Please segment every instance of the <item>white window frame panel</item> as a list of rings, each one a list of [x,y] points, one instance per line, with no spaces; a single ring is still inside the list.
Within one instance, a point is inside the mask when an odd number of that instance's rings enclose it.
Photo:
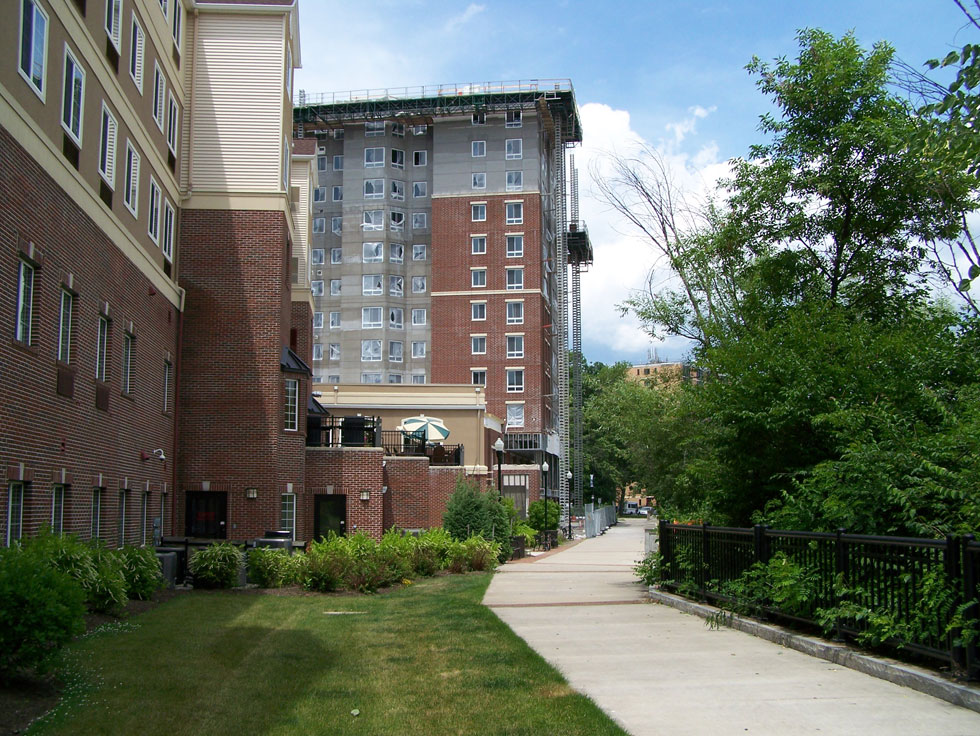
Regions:
[[[313,220],[313,228],[312,232],[315,234],[325,234],[326,222],[326,217],[314,217]]]
[[[389,243],[389,263],[400,264],[404,262],[404,245],[400,243]]]
[[[415,385],[422,385],[426,383],[426,375],[423,373],[419,374],[413,374],[411,383]]]
[[[313,193],[313,199],[314,203],[320,203],[326,201],[326,186],[320,187],[315,187]]]
[[[388,327],[391,329],[404,329],[404,309],[400,307],[392,307],[388,309]]]
[[[372,241],[372,242],[362,242],[362,263],[379,263],[383,262],[384,258],[383,242]]]
[[[385,165],[385,147],[365,147],[364,152],[364,168],[383,168]]]
[[[379,306],[373,306],[371,307],[363,307],[361,311],[362,313],[362,329],[379,329],[383,327],[384,308]]]
[[[340,329],[341,325],[341,311],[332,311],[328,313],[328,329]]]
[[[110,41],[117,52],[121,51],[122,2],[123,0],[106,0],[105,29]]]
[[[312,346],[312,360],[315,362],[319,362],[323,360],[323,345],[320,343],[314,343]]]
[[[324,320],[323,315],[325,314],[321,311],[314,311],[313,316],[312,325],[313,329],[322,329],[324,325]]]
[[[49,20],[47,14],[36,0],[30,0],[30,29],[26,28],[28,20],[24,12],[24,5],[22,1],[18,2],[21,12],[18,39],[18,70],[21,76],[43,103],[46,98],[47,86],[46,82],[49,27]],[[37,25],[39,17],[43,21],[42,38],[38,39]],[[29,39],[26,59],[24,53],[24,39],[29,29]]]
[[[471,158],[481,158],[486,156],[486,140],[475,140],[471,142]]]
[[[383,136],[385,133],[385,121],[365,121],[365,137],[370,137]]]
[[[341,296],[342,292],[342,279],[330,279],[330,296]]]
[[[15,542],[22,538],[23,529],[24,489],[25,484],[20,481],[10,481],[7,485],[7,520],[5,538],[5,544],[8,548]]]
[[[317,171],[322,172],[327,170],[326,163],[326,155],[318,155],[317,160]]]
[[[471,321],[485,321],[487,312],[487,302],[483,301],[479,302],[471,302]]]
[[[486,268],[471,268],[471,288],[486,288],[487,284],[487,273]]]
[[[400,232],[404,231],[405,221],[405,213],[400,210],[392,210],[389,214],[389,226],[392,232]]]
[[[173,251],[175,238],[176,212],[174,208],[170,203],[168,199],[164,198],[163,211],[163,239],[161,245],[162,252],[165,259],[169,262],[173,262]]]
[[[508,160],[518,160],[523,158],[523,140],[520,138],[516,139],[505,139],[505,158]]]
[[[328,361],[334,362],[341,360],[341,347],[340,343],[328,343]]]
[[[299,379],[284,379],[284,431],[299,431]]]
[[[426,356],[426,349],[427,343],[424,341],[412,341],[412,359],[424,359]]]
[[[413,198],[425,198],[428,196],[427,187],[427,181],[414,181],[413,184]]]
[[[162,133],[164,129],[164,112],[166,101],[166,78],[162,70],[157,61],[154,61],[154,68],[153,93],[151,110],[151,114],[157,126]]]
[[[390,296],[404,296],[404,277],[400,275],[390,275],[388,278],[388,292]]]
[[[411,276],[412,280],[412,294],[425,294],[427,291],[427,281],[426,276],[422,275]]]
[[[129,70],[130,76],[141,96],[143,92],[143,80],[145,45],[145,33],[140,25],[134,10],[132,15],[131,30],[131,42],[130,49]]]
[[[385,178],[372,178],[363,180],[363,199],[384,199],[385,193]]]
[[[525,372],[524,368],[508,368],[506,371],[506,393],[523,393],[525,389]]]
[[[279,529],[284,530],[289,532],[291,541],[296,539],[296,495],[292,493],[281,494],[280,507],[280,524]]]
[[[172,364],[168,361],[164,361],[163,388],[162,386],[163,402],[162,410],[164,414],[168,413],[170,408],[170,387],[172,371]]]
[[[361,362],[380,362],[382,359],[382,339],[363,339],[361,342]]]
[[[362,274],[362,296],[379,296],[383,294],[383,288],[384,274]]]
[[[331,233],[338,236],[342,235],[343,227],[343,216],[331,216]]]
[[[405,150],[391,148],[391,166],[395,169],[405,169]]]
[[[506,268],[506,290],[524,290],[524,270],[523,266],[518,268]]]
[[[515,110],[507,110],[505,116],[505,128],[518,128],[522,127],[522,110],[517,109]]]
[[[334,155],[332,161],[332,167],[333,171],[344,171],[344,157],[341,153],[341,155]]]
[[[412,261],[423,261],[427,260],[427,244],[413,244],[413,248]]]
[[[310,262],[311,266],[324,265],[325,251],[323,248],[315,248],[310,250]]]
[[[177,154],[177,149],[179,137],[179,108],[176,99],[171,91],[168,96],[167,133],[167,143],[168,149],[175,157]]]
[[[428,228],[427,212],[412,212],[412,230],[422,230]]]
[[[102,112],[100,138],[100,150],[99,173],[110,189],[114,191],[118,129],[118,124],[104,100],[102,106]]]
[[[323,296],[324,292],[324,280],[311,280],[311,292],[312,296],[317,297]]]
[[[364,384],[374,385],[382,383],[382,374],[379,372],[361,372],[361,383]]]
[[[478,190],[482,190],[486,189],[486,172],[475,172],[471,174],[471,189]]]
[[[485,222],[487,218],[487,207],[486,203],[473,203],[471,206],[471,222]]]
[[[343,202],[343,185],[335,185],[332,189],[332,202]]]
[[[524,324],[524,301],[510,301],[506,303],[506,324]]]
[[[487,370],[484,368],[475,369],[471,369],[471,385],[486,386]]]
[[[126,166],[124,186],[124,203],[126,207],[134,217],[138,217],[139,178],[140,162],[140,155],[133,146],[131,142],[127,138],[126,153]]]
[[[133,393],[133,385],[134,365],[135,337],[131,334],[127,332],[123,336],[122,364],[121,371],[121,385],[123,394],[130,395]]]
[[[506,356],[508,359],[519,358],[523,358],[525,353],[524,348],[524,337],[523,333],[518,335],[506,335],[506,345],[507,349]]]
[[[58,361],[64,364],[70,364],[71,360],[71,340],[72,318],[74,302],[74,297],[72,293],[66,289],[62,288],[60,292],[58,342],[58,348],[57,357]]]
[[[151,174],[149,179],[147,231],[150,238],[154,243],[159,244],[162,194],[159,186]]]
[[[107,376],[107,354],[109,326],[109,320],[103,315],[99,315],[98,322],[96,358],[95,369],[95,379],[105,383]]]
[[[524,236],[521,234],[508,234],[506,237],[506,258],[516,258],[523,257],[524,253]]]
[[[476,355],[485,355],[487,352],[487,337],[484,333],[480,335],[470,335],[471,343],[471,354]]]
[[[524,220],[524,202],[505,202],[505,223],[508,225],[523,224]]]
[[[405,201],[405,182],[395,179],[391,179],[390,196],[393,201]]]
[[[385,227],[384,209],[377,209],[375,210],[364,210],[362,217],[362,230],[367,231],[384,231]]]
[[[483,235],[476,236],[471,236],[471,255],[482,255],[487,253],[487,236]]]
[[[85,71],[66,42],[64,48],[64,66],[61,117],[61,127],[80,149],[82,145],[82,136],[84,120]],[[69,73],[71,78],[69,88]]]
[[[34,267],[23,259],[18,259],[18,287],[16,309],[15,340],[25,345],[31,345],[32,335],[34,279],[35,271]]]
[[[178,52],[181,52],[183,20],[183,7],[180,0],[176,0],[174,4],[174,11],[171,28],[173,41]]]
[[[395,362],[400,363],[404,362],[404,342],[399,340],[397,341],[389,341],[388,348],[388,358],[390,362]]]
[[[525,402],[507,402],[506,407],[506,427],[521,427],[525,426]]]
[[[414,308],[411,310],[412,326],[425,326],[427,323],[427,309],[423,308]]]
[[[101,488],[95,488],[93,491],[91,507],[90,526],[92,540],[101,536],[101,504],[103,492]]]
[[[413,165],[417,167],[427,167],[427,150],[418,150],[413,152]]]
[[[505,191],[523,191],[523,171],[519,170],[515,170],[513,171],[507,171],[506,176]]]
[[[63,484],[54,484],[52,487],[51,526],[52,532],[56,534],[63,534],[64,506],[66,486]]]

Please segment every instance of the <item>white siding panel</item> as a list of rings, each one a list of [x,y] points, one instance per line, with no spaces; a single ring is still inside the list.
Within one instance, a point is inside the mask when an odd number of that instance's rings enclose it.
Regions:
[[[188,93],[184,101],[184,110],[179,131],[180,138],[178,143],[179,161],[179,185],[182,192],[186,192],[189,187],[189,158],[192,123],[190,105],[192,97],[190,93],[193,83],[194,53],[187,53],[187,49],[194,50],[194,35],[195,25],[192,16],[186,16],[183,34],[183,48],[185,52],[182,59],[183,87]]]
[[[299,162],[294,160],[291,172],[291,187],[299,188],[299,198],[292,215],[296,239],[293,244],[293,256],[298,259],[298,286],[307,290],[310,288],[309,270],[311,227],[311,165],[308,161]]]
[[[283,70],[285,53],[281,19],[274,16],[224,17],[202,14],[198,17],[193,67],[192,156],[192,187],[196,191],[247,192],[268,193],[281,191],[280,163],[281,159],[284,92]]]

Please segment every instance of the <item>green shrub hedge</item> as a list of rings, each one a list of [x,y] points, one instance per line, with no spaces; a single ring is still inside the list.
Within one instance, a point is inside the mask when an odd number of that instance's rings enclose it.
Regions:
[[[191,554],[188,564],[189,569],[193,577],[194,587],[213,588],[230,588],[237,585],[240,571],[244,563],[244,556],[242,551],[234,545],[228,542],[221,542],[210,545]]]

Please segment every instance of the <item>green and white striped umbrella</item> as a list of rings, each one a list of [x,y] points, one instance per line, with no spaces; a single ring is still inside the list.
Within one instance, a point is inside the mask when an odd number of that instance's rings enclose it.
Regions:
[[[442,419],[421,415],[404,419],[402,423],[396,428],[406,434],[417,437],[421,437],[430,442],[439,441],[444,441],[450,435],[450,431],[445,425]]]

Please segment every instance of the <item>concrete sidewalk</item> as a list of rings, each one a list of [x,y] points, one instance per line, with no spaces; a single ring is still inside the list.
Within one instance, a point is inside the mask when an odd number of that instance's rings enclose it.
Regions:
[[[643,520],[622,522],[602,536],[536,559],[503,565],[494,576],[483,602],[565,676],[572,687],[589,697],[634,736],[654,735],[807,734],[979,736],[980,714],[915,691],[780,646],[731,629],[711,630],[701,619],[649,601],[645,590],[632,575],[632,564],[643,556]]]

